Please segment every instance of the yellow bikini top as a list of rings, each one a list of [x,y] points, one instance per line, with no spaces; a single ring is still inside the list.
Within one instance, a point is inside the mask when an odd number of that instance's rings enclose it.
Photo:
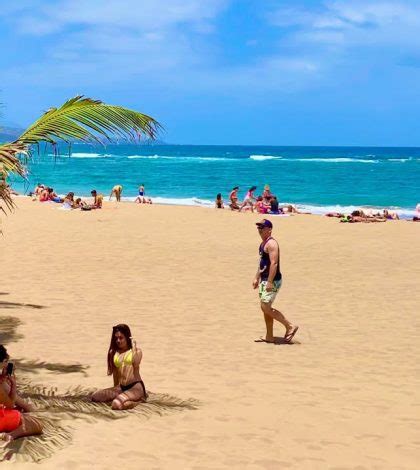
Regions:
[[[133,363],[133,353],[132,348],[124,353],[120,354],[117,352],[115,352],[113,360],[114,364],[116,368],[119,368],[123,365],[132,365]]]

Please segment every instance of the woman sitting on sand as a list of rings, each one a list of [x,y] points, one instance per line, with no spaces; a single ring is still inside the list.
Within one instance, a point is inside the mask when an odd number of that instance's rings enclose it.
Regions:
[[[75,207],[74,194],[73,192],[69,192],[65,197],[63,203],[63,208],[68,209],[72,209]]]
[[[28,416],[28,412],[32,411],[31,405],[24,400],[17,394],[16,385],[16,380],[13,371],[13,365],[9,361],[9,356],[5,347],[0,344],[0,435],[0,439],[8,443],[20,437],[42,434],[42,426],[40,422],[33,417]]]
[[[258,196],[255,204],[255,208],[258,214],[259,213],[264,214],[268,211],[267,207],[264,203],[263,198],[262,196]]]
[[[147,396],[145,386],[140,375],[139,368],[142,357],[142,351],[137,347],[131,336],[130,328],[124,324],[120,324],[113,327],[110,345],[107,357],[108,371],[108,375],[113,375],[114,387],[109,388],[95,392],[91,397],[93,402],[112,402],[112,409],[117,410],[129,409],[135,407],[138,403],[146,400]]]
[[[224,202],[221,193],[218,193],[216,196],[215,204],[215,208],[220,209],[224,209]]]

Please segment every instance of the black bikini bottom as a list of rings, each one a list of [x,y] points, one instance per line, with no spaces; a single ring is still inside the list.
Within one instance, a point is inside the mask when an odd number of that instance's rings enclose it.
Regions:
[[[148,398],[147,397],[147,395],[144,383],[141,379],[140,381],[136,381],[126,385],[121,385],[120,383],[120,386],[123,392],[124,392],[130,389],[135,385],[139,383],[140,383],[143,389],[144,395],[144,399]]]

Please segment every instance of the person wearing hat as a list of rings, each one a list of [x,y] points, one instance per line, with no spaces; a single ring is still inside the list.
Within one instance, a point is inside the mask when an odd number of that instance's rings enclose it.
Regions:
[[[273,326],[274,320],[278,321],[287,329],[283,340],[289,344],[298,330],[298,326],[293,325],[279,310],[274,309],[272,305],[281,286],[282,280],[282,275],[280,269],[280,251],[278,243],[271,235],[273,226],[271,221],[267,219],[263,219],[256,223],[257,228],[262,241],[259,248],[260,261],[258,267],[253,283],[253,289],[259,288],[260,307],[263,312],[266,326],[266,335],[265,339],[262,338],[256,341],[261,342],[274,343]]]

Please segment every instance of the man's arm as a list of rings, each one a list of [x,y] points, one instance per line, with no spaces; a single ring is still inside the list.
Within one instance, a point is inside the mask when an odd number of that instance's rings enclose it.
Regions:
[[[260,265],[258,264],[257,270],[252,284],[254,289],[256,289],[258,287],[260,279],[261,274],[260,271]]]
[[[273,281],[276,274],[279,263],[279,247],[276,241],[270,240],[266,245],[268,254],[270,259],[270,268],[268,277],[267,282],[266,291],[270,291],[272,288]]]

